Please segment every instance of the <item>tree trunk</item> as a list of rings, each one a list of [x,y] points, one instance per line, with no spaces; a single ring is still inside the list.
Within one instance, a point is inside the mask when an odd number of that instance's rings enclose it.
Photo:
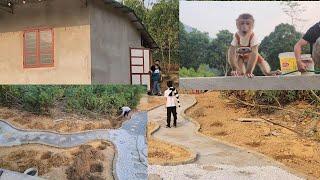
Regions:
[[[161,46],[160,48],[162,59],[162,63],[164,60],[164,55],[163,48]]]
[[[170,72],[171,68],[171,45],[169,41],[169,52],[168,50],[169,55],[168,53],[169,63],[168,72]]]

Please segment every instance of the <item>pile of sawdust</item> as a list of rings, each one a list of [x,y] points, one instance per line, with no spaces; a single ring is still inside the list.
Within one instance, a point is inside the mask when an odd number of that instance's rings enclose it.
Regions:
[[[190,152],[178,146],[172,145],[168,143],[152,138],[150,134],[156,127],[157,126],[153,123],[149,122],[148,125],[148,160],[149,164],[155,164],[153,165],[160,164],[166,164],[183,162],[189,159],[191,156]]]
[[[0,107],[0,119],[3,119],[17,127],[24,129],[43,130],[47,130],[54,131],[62,133],[67,133],[83,131],[87,130],[102,129],[118,128],[121,124],[124,119],[116,120],[118,122],[112,122],[115,120],[103,119],[97,119],[80,116],[73,114],[63,114],[63,118],[56,118],[60,116],[52,116],[36,115],[26,112],[14,109],[4,108]]]
[[[49,179],[96,179],[113,179],[112,168],[113,164],[114,150],[113,146],[109,142],[99,141],[88,143],[88,144],[77,147],[65,149],[55,148],[43,145],[26,145],[11,147],[0,147],[0,167],[6,169],[23,173],[27,169],[33,167],[37,168],[40,176]]]
[[[27,146],[24,148],[18,149],[13,147],[12,151],[11,151],[7,149],[3,151],[4,150],[1,150],[0,167],[2,168],[20,172],[24,173],[23,172],[27,169],[33,167],[37,167],[39,172],[39,175],[44,175],[42,174],[48,173],[51,168],[63,166],[68,166],[72,158],[65,153],[61,152],[60,154],[59,152],[55,153],[51,151],[39,150],[39,151],[32,148],[28,148]]]
[[[104,154],[100,151],[94,148],[90,145],[83,145],[79,147],[79,151],[75,153],[75,159],[73,163],[69,167],[66,171],[67,177],[69,180],[86,179],[105,179],[103,176],[104,167],[103,162],[105,158]]]
[[[220,92],[212,92],[208,93],[202,94],[196,96],[198,103],[195,107],[192,108],[186,113],[200,123],[201,127],[200,132],[206,135],[257,151],[270,157],[284,164],[293,169],[310,176],[320,178],[320,173],[319,169],[320,165],[320,147],[319,142],[313,140],[313,138],[309,138],[303,137],[288,129],[268,123],[262,122],[242,122],[235,120],[239,118],[258,118],[262,116],[265,118],[282,123],[289,127],[294,129],[300,126],[302,121],[308,121],[304,119],[298,119],[297,115],[285,113],[278,111],[271,114],[263,114],[253,113],[248,109],[231,105],[229,101],[220,97]],[[306,106],[300,104],[293,105],[300,109]],[[201,113],[199,113],[199,109],[203,109],[205,110]]]

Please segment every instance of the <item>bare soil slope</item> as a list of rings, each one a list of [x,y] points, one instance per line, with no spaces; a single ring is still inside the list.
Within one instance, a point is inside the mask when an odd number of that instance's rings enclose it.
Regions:
[[[19,128],[25,129],[40,130],[48,130],[57,132],[62,133],[69,133],[83,131],[87,130],[102,129],[119,128],[125,119],[117,119],[111,120],[100,117],[96,118],[92,117],[93,118],[78,115],[60,112],[54,113],[55,114],[50,116],[40,115],[35,115],[31,113],[23,111],[18,110],[13,108],[0,107],[0,118],[10,123]]]
[[[320,143],[314,138],[308,138],[304,136],[301,136],[290,130],[270,123],[262,122],[241,122],[236,119],[241,118],[257,118],[261,117],[270,119],[276,122],[283,123],[290,127],[299,129],[299,127],[306,126],[305,119],[301,119],[299,123],[295,122],[296,117],[291,113],[284,113],[279,111],[269,114],[261,114],[251,111],[247,108],[236,106],[226,99],[220,97],[220,92],[212,92],[208,93],[196,95],[198,103],[195,107],[192,108],[186,113],[200,123],[201,127],[200,132],[206,135],[244,147],[254,150],[273,158],[293,169],[313,177],[320,178]],[[308,105],[299,103],[294,105],[297,108],[302,108]]]

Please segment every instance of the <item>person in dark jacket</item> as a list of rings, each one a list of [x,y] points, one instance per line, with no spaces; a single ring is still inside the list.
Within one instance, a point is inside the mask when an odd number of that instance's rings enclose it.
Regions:
[[[299,71],[304,72],[307,70],[307,65],[301,59],[301,53],[302,47],[303,47],[309,44],[310,46],[310,53],[312,54],[312,58],[315,65],[315,67],[320,67],[320,22],[318,22],[310,28],[308,30],[305,34],[296,44],[294,48],[295,56],[296,58]]]
[[[161,77],[161,73],[158,65],[155,65],[154,68],[155,68],[153,72],[152,70],[151,77],[153,85],[152,88],[152,93],[153,95],[157,95],[161,96],[162,95],[161,92],[160,85]]]

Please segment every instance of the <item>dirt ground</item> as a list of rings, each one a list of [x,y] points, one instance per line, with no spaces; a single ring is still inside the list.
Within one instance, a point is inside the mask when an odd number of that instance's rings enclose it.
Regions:
[[[190,158],[191,155],[190,152],[178,146],[175,146],[165,142],[152,138],[150,134],[156,127],[157,126],[153,123],[149,122],[148,125],[148,160],[149,164],[154,165],[158,164],[171,163],[175,163],[182,162]]]
[[[151,110],[151,109],[164,104],[165,103],[165,99],[163,97],[159,96],[145,96],[143,100],[142,99],[140,103],[137,107],[138,110],[143,111],[147,111]]]
[[[320,138],[319,134],[309,137],[297,134],[296,132],[304,134],[303,130],[310,125],[311,119],[303,117],[294,112],[294,109],[306,109],[309,105],[303,102],[299,102],[292,104],[288,108],[293,110],[293,112],[287,112],[278,110],[271,113],[264,113],[258,112],[247,107],[241,107],[235,104],[226,98],[222,98],[220,92],[211,92],[195,96],[199,103],[186,113],[200,123],[201,127],[200,132],[206,135],[262,153],[276,160],[297,171],[316,178],[320,178]],[[270,120],[289,128],[285,128],[275,124],[264,121],[241,122],[238,118],[261,118]]]
[[[13,147],[0,147],[0,167],[6,169],[23,173],[27,168],[36,167],[39,172],[39,176],[51,180],[73,180],[81,178],[84,179],[114,179],[112,174],[114,154],[115,153],[113,145],[111,143],[104,141],[96,141],[87,144],[72,148],[64,149],[57,148],[41,145],[32,144]]]
[[[26,112],[11,108],[11,109],[4,107],[0,107],[0,118],[12,124],[17,127],[24,129],[41,130],[46,130],[55,131],[61,133],[67,133],[83,131],[87,130],[102,129],[119,128],[125,119],[112,120],[108,119],[100,118],[94,118],[86,117],[74,114],[64,113],[60,112],[50,116],[40,115],[35,115],[31,113]]]
[[[164,74],[163,75],[163,79],[160,86],[163,93],[167,88],[167,81],[173,81],[173,86],[177,88],[179,87],[179,71],[172,71],[172,72]]]

